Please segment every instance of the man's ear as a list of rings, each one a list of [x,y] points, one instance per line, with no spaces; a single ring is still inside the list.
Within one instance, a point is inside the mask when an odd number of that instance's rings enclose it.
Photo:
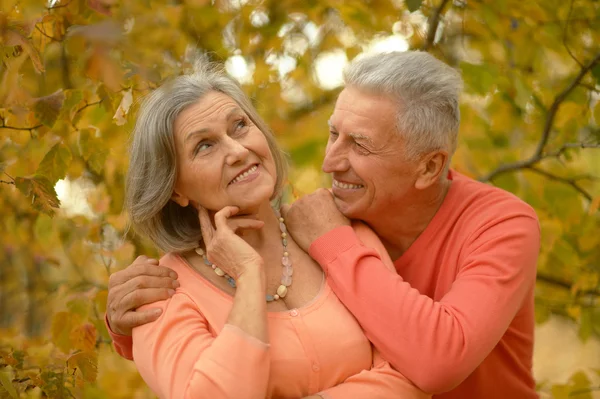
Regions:
[[[419,173],[415,185],[415,189],[423,190],[428,188],[439,180],[446,167],[448,160],[448,152],[441,150],[437,150],[429,153],[422,157],[422,158],[419,162]]]
[[[176,190],[174,190],[170,200],[172,200],[182,207],[187,207],[189,204],[189,199],[185,196],[180,193]]]

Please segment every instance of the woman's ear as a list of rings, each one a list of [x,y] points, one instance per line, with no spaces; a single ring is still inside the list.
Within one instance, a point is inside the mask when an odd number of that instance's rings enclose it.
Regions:
[[[172,200],[176,203],[182,207],[186,207],[188,206],[190,202],[188,198],[180,193],[178,191],[174,190],[170,200]]]

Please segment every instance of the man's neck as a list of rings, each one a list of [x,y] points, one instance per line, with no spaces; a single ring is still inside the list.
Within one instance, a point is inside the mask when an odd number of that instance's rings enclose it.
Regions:
[[[373,221],[367,221],[371,228],[375,231],[382,241],[392,260],[394,261],[404,254],[408,249],[426,229],[443,203],[452,181],[445,179],[435,187],[433,187],[418,198],[411,204],[404,206]]]

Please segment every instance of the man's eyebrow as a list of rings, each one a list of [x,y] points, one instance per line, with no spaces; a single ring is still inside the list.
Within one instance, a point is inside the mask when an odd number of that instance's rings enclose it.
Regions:
[[[369,137],[362,134],[356,133],[351,133],[348,135],[356,140],[362,140],[372,145],[374,145],[373,140]]]

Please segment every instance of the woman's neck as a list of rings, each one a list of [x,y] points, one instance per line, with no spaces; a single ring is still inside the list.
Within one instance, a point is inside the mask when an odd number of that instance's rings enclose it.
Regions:
[[[259,206],[256,213],[248,214],[246,217],[264,221],[264,226],[258,230],[252,230],[250,229],[237,232],[243,239],[257,251],[265,261],[265,271],[268,272],[272,267],[280,266],[278,262],[272,262],[271,259],[276,258],[281,258],[283,251],[281,232],[278,218],[274,210],[271,206],[270,202],[266,201]]]

